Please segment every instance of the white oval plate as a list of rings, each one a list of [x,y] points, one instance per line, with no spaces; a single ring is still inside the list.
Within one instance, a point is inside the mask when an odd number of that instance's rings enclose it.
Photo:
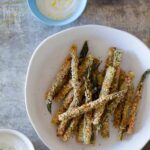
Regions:
[[[0,150],[9,150],[7,149],[12,150],[35,150],[33,145],[29,139],[23,134],[15,130],[7,129],[0,129]]]
[[[111,127],[111,133],[109,139],[102,139],[99,135],[97,138],[98,140],[96,146],[87,146],[80,144],[76,143],[74,139],[71,140],[67,143],[63,143],[56,135],[56,127],[50,123],[51,117],[47,110],[44,100],[44,95],[53,80],[69,49],[72,44],[77,44],[79,50],[80,50],[85,40],[88,40],[89,48],[91,53],[99,57],[104,60],[107,54],[109,47],[114,46],[123,49],[124,53],[123,59],[122,68],[126,70],[132,70],[136,73],[135,83],[136,85],[141,75],[146,69],[150,68],[150,52],[148,48],[138,39],[132,35],[126,32],[111,28],[103,26],[95,25],[87,25],[85,26],[75,27],[61,32],[49,37],[42,42],[36,49],[32,56],[27,73],[25,94],[26,96],[26,106],[29,118],[34,128],[41,139],[51,150],[82,150],[86,148],[86,150],[124,150],[130,149],[135,150],[142,148],[150,138],[150,134],[149,130],[150,124],[150,92],[148,92],[150,89],[150,76],[146,81],[144,88],[143,98],[140,104],[139,111],[137,117],[135,132],[134,134],[126,138],[122,141],[119,141],[117,135],[118,131]],[[56,108],[53,104],[53,112],[56,112]]]

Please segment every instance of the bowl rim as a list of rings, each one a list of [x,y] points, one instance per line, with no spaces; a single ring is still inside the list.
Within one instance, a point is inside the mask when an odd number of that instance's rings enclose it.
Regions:
[[[11,134],[16,136],[22,140],[30,149],[31,150],[35,150],[35,149],[32,143],[28,137],[22,133],[16,130],[10,129],[0,129],[0,135],[2,133]]]
[[[35,3],[36,3],[36,0],[27,0],[28,6],[30,9],[33,15],[41,22],[49,26],[62,26],[70,23],[74,21],[79,18],[85,9],[87,4],[87,0],[82,0],[82,2],[79,2],[83,4],[81,5],[80,6],[77,10],[77,11],[74,12],[73,15],[72,15],[69,17],[65,19],[61,20],[54,20],[43,15],[39,10]]]
[[[80,29],[85,28],[103,28],[105,30],[114,30],[118,32],[122,32],[125,33],[133,38],[139,42],[143,45],[144,48],[145,46],[145,51],[146,49],[149,54],[150,52],[150,50],[146,44],[138,38],[132,34],[126,31],[122,30],[107,26],[92,24],[88,24],[90,25],[84,25],[73,27],[71,27],[67,29],[61,31],[49,36],[46,38],[41,42],[40,43],[35,49],[30,59],[27,70],[26,75],[24,92],[25,94],[25,103],[27,114],[29,118],[29,120],[31,124],[36,132],[38,136],[45,145],[49,148],[50,148],[49,146],[44,140],[37,129],[35,124],[30,115],[30,110],[28,108],[29,104],[27,98],[27,93],[28,79],[29,73],[31,68],[32,62],[36,54],[40,49],[40,48],[45,42],[54,37],[62,33],[71,31],[72,30]],[[147,144],[150,139],[150,134],[149,137],[146,138],[141,145],[140,149],[141,149]]]

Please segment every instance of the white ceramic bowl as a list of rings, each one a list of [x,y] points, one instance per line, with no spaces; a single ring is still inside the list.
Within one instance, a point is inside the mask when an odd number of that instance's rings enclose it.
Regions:
[[[0,150],[9,150],[7,149],[12,150],[35,150],[33,145],[29,139],[23,134],[15,130],[7,129],[0,129]]]
[[[122,68],[126,70],[132,70],[136,73],[135,83],[136,85],[141,75],[146,69],[150,68],[150,52],[148,48],[138,39],[132,35],[126,32],[111,28],[103,26],[95,25],[87,25],[85,26],[75,27],[58,33],[45,39],[36,49],[33,54],[30,62],[27,74],[26,83],[25,96],[26,94],[26,106],[29,118],[34,128],[41,139],[51,150],[83,150],[84,147],[87,150],[125,150],[129,149],[136,150],[141,149],[146,143],[150,138],[150,134],[149,130],[150,124],[150,92],[148,92],[150,89],[150,77],[148,77],[145,84],[144,89],[143,97],[140,105],[137,117],[135,132],[133,135],[129,136],[122,141],[119,141],[117,137],[117,131],[113,128],[111,128],[111,134],[109,139],[102,139],[99,135],[96,146],[86,146],[81,144],[77,144],[74,139],[71,140],[67,143],[63,143],[56,135],[56,127],[50,123],[51,117],[46,107],[44,100],[44,95],[54,78],[58,70],[64,59],[67,54],[70,47],[73,43],[77,44],[79,50],[80,50],[85,40],[88,40],[89,48],[91,53],[99,57],[103,60],[105,59],[109,47],[114,46],[123,49],[124,53],[123,59]],[[53,106],[53,113],[56,109],[55,103]]]

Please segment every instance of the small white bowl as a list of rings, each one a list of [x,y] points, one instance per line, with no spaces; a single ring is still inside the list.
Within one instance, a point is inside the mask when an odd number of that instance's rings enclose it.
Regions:
[[[36,2],[36,0],[28,0],[28,5],[30,8],[30,9],[34,15],[35,16],[43,23],[47,24],[45,25],[54,26],[60,26],[68,24],[74,21],[79,17],[80,17],[83,12],[84,11],[87,4],[87,0],[79,0],[79,4],[77,8],[70,17],[69,17],[65,19],[59,20],[55,20],[47,17],[42,14],[38,8]]]
[[[102,139],[99,135],[97,138],[97,144],[94,146],[87,146],[80,144],[76,143],[74,139],[64,144],[56,135],[56,127],[50,123],[51,116],[47,110],[44,99],[44,95],[51,83],[54,79],[57,72],[65,57],[68,53],[69,48],[73,44],[77,44],[79,50],[80,50],[85,40],[88,40],[90,54],[91,53],[99,58],[104,61],[107,55],[108,48],[114,46],[122,49],[124,53],[123,57],[122,68],[127,71],[132,70],[135,72],[136,76],[135,80],[135,84],[137,84],[139,80],[141,75],[146,69],[150,68],[150,52],[147,46],[134,36],[126,32],[111,28],[103,26],[95,25],[87,25],[85,26],[75,27],[58,33],[54,35],[49,37],[40,43],[40,44],[36,49],[33,54],[29,64],[26,80],[26,89],[25,87],[26,103],[27,113],[34,128],[41,139],[51,150],[82,150],[83,148],[87,150],[125,150],[130,149],[134,150],[141,149],[146,143],[150,138],[150,134],[149,130],[150,124],[150,86],[150,77],[147,78],[144,87],[143,97],[141,101],[137,117],[135,129],[135,133],[133,135],[129,136],[122,141],[118,141],[118,131],[111,127],[110,139]],[[55,103],[53,106],[53,113],[56,109]]]
[[[7,129],[0,129],[0,150],[6,150],[4,149],[8,150],[6,149],[10,150],[8,149],[13,150],[35,150],[33,144],[31,142],[26,136],[19,132],[15,130]]]

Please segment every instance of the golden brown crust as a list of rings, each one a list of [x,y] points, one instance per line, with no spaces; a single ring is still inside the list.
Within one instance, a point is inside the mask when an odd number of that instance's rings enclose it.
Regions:
[[[101,120],[101,125],[100,132],[102,137],[104,138],[108,138],[110,133],[109,132],[109,117],[107,113],[105,113]]]
[[[119,100],[121,101],[116,102],[115,100],[114,103],[112,105],[113,107],[111,109],[112,114],[114,111],[114,127],[119,128],[122,117],[122,113],[124,108],[125,100],[125,98],[121,99]],[[120,90],[126,90],[128,93],[129,88],[132,84],[132,82],[134,78],[134,73],[130,71],[129,71],[126,76],[125,79],[120,88]]]
[[[65,119],[69,119],[79,116],[92,110],[100,106],[101,104],[102,106],[104,102],[105,103],[109,101],[114,99],[115,98],[119,97],[123,97],[126,92],[125,90],[117,92],[104,96],[103,96],[94,101],[90,102],[86,104],[83,104],[82,106],[74,108],[60,115],[59,116],[59,120],[61,121]]]
[[[129,115],[132,101],[134,93],[134,87],[132,83],[131,86],[130,86],[128,91],[127,94],[124,107],[123,109],[121,123],[120,124],[120,128],[119,126],[120,130],[120,137],[122,141],[123,137],[123,136],[126,131],[126,130],[128,123]]]
[[[120,71],[121,71],[120,67],[122,58],[122,52],[120,50],[116,49],[116,51],[114,51],[113,68],[114,66],[115,70],[115,73],[113,81],[111,88],[111,93],[114,92],[116,92],[117,91],[119,86],[118,87],[119,83]]]
[[[79,122],[78,130],[76,136],[76,140],[77,142],[82,143],[83,141],[83,116]]]
[[[142,97],[143,88],[144,82],[146,78],[147,75],[150,74],[150,69],[149,69],[145,71],[142,76],[139,82],[136,90],[134,96],[134,98],[131,109],[131,113],[129,114],[131,114],[129,119],[129,123],[127,131],[128,135],[129,134],[133,133],[135,124],[136,116],[138,110],[138,106],[140,101]]]
[[[114,77],[115,69],[112,67],[108,67],[108,69],[107,69],[105,77],[103,82],[102,87],[100,94],[100,98],[102,96],[108,95],[106,94],[109,94],[109,91]],[[93,124],[96,126],[98,126],[100,122],[100,120],[105,108],[105,103],[99,107],[95,110]]]
[[[113,63],[114,53],[116,49],[117,48],[111,47],[108,52],[108,55],[106,59],[105,64],[104,70],[106,71],[109,66],[113,66]]]
[[[93,112],[91,111],[89,112],[84,114],[84,118],[83,131],[83,138],[84,144],[91,144],[92,130],[92,120]],[[91,101],[92,101],[92,92],[91,85],[90,76],[92,72],[91,73],[92,63],[89,67],[88,73],[86,78],[85,81],[85,103],[87,103]]]
[[[70,81],[69,79],[68,83],[67,83],[63,86],[61,91],[54,97],[54,100],[59,101],[59,100],[63,100],[67,94],[71,91],[72,87],[71,79]],[[82,63],[79,67],[79,80],[81,80],[84,74],[85,74],[88,67],[91,62],[91,59],[89,58],[94,57],[90,55],[88,56],[84,59]],[[95,61],[95,58],[94,59]]]
[[[71,66],[71,59],[70,55],[68,56],[67,56],[63,64],[60,69],[61,70],[57,73],[56,78],[51,87],[48,91],[46,95],[46,99],[53,100],[54,97],[58,92],[63,85],[66,77],[67,77],[68,74],[70,70]]]
[[[58,116],[66,111],[66,110],[62,105],[57,111],[54,116],[52,116],[51,122],[56,125],[59,125],[60,121],[59,122]]]

